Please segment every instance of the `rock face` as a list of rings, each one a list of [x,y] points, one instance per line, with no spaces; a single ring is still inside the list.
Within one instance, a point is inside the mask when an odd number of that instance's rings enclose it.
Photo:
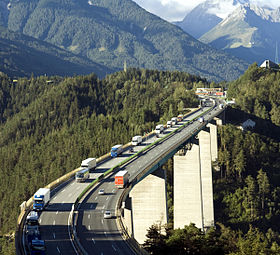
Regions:
[[[239,6],[249,2],[249,0],[207,0],[197,6],[185,16],[184,20],[180,22],[175,22],[175,24],[181,27],[185,31],[193,36],[198,39],[204,34],[211,30],[213,28],[220,22],[228,15]]]
[[[245,60],[251,63],[256,61],[260,64],[265,59],[271,59],[277,62],[276,49],[276,45],[280,44],[279,32],[280,30],[280,8],[275,9],[268,7],[258,6],[253,4],[248,0],[239,1],[229,0],[207,0],[196,7],[188,14],[182,22],[176,24],[204,43],[207,43],[218,49],[222,49],[229,53]]]
[[[276,48],[280,40],[279,33],[280,35],[280,9],[273,9],[247,4],[239,7],[210,31],[203,35],[200,39],[203,42],[208,43],[216,48],[223,49],[230,53],[247,60],[248,62],[252,62],[256,61],[260,64],[264,59],[270,59],[275,61],[277,51]]]

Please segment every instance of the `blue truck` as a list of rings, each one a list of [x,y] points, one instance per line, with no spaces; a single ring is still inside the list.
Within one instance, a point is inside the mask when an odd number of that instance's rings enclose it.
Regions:
[[[117,145],[116,145],[111,148],[111,157],[116,157],[123,152],[123,145],[121,144]]]
[[[50,189],[45,188],[41,188],[34,194],[33,203],[33,210],[38,211],[42,211],[44,208],[48,203],[50,199]]]

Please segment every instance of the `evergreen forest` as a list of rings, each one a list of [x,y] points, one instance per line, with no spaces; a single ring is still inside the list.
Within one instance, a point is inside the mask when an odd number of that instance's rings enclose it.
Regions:
[[[280,93],[280,72],[276,70],[263,69],[254,64],[238,79],[228,85],[228,97],[236,100],[236,105],[226,108],[226,125],[218,128],[219,144],[218,162],[213,165],[219,166],[219,171],[213,170],[214,194],[215,228],[208,230],[206,234],[192,224],[182,229],[172,229],[172,222],[167,226],[154,225],[150,227],[145,244],[146,249],[152,254],[216,254],[247,255],[256,254],[280,254],[280,236],[279,232],[280,226],[279,222],[280,212],[280,141],[279,137],[280,131]],[[172,159],[165,165],[168,175],[168,190],[169,218],[172,219],[172,168]],[[242,131],[238,126],[247,119],[251,119],[256,123],[255,127]]]
[[[42,187],[68,172],[78,167],[83,159],[90,157],[98,157],[107,153],[113,144],[129,142],[134,135],[141,135],[154,129],[157,122],[164,122],[182,112],[188,107],[197,107],[199,102],[194,93],[191,89],[195,86],[208,86],[208,82],[204,79],[181,72],[170,72],[134,69],[130,69],[125,72],[117,72],[101,80],[95,75],[79,76],[65,78],[56,76],[50,77],[45,76],[26,78],[20,78],[16,83],[3,73],[0,77],[0,158],[1,165],[0,178],[0,229],[1,243],[0,254],[14,254],[13,236],[16,226],[17,218],[20,211],[19,206],[24,200],[28,200],[38,188]]]
[[[0,159],[1,165],[0,176],[0,254],[14,254],[14,233],[20,204],[31,197],[38,188],[44,186],[64,174],[78,167],[82,159],[89,157],[98,157],[108,152],[111,146],[118,143],[126,143],[135,135],[141,135],[154,129],[156,123],[162,123],[184,111],[187,107],[197,107],[198,101],[192,89],[198,87],[217,86],[198,77],[177,71],[172,72],[138,69],[130,69],[109,75],[102,79],[93,74],[84,76],[64,77],[55,76],[49,77],[44,76],[18,79],[15,83],[5,74],[0,75]],[[279,71],[258,68],[254,63],[239,79],[227,84],[219,84],[228,86],[228,97],[235,99],[236,105],[226,108],[227,124],[219,128],[219,151],[218,160],[214,165],[219,167],[219,171],[213,170],[214,189],[215,227],[204,233],[191,224],[183,229],[172,230],[172,160],[168,161],[164,167],[167,171],[168,183],[168,199],[170,224],[166,226],[152,225],[148,232],[145,248],[152,254],[229,254],[233,255],[270,254],[280,254],[279,218],[280,214],[280,135],[280,99],[279,95],[280,75]],[[237,127],[250,117],[256,124],[255,128],[243,131]]]

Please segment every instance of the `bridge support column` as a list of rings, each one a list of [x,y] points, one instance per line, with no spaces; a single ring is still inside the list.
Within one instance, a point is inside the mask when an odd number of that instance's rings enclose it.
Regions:
[[[213,162],[216,162],[218,158],[218,151],[217,134],[217,125],[216,125],[209,123],[208,122],[207,127],[211,128],[210,129],[211,146],[211,158]]]
[[[166,183],[165,172],[160,168],[148,176],[140,182],[135,185],[131,191],[129,195],[131,197],[132,211],[132,222],[133,234],[134,238],[139,242],[137,243],[143,244],[146,239],[147,230],[154,224],[159,224],[163,225],[167,223],[168,218],[167,213]]]
[[[200,161],[201,169],[200,167],[201,175],[201,184],[202,182],[201,188],[202,194],[203,216],[203,229],[208,228],[212,226],[214,226],[214,216],[213,193],[212,173],[211,156],[211,142],[210,133],[202,130],[198,134],[200,150]]]
[[[204,230],[214,225],[214,216],[213,193],[212,177],[211,154],[211,142],[210,133],[206,131],[200,131],[198,135],[198,141],[196,140],[192,146],[191,150],[188,150],[185,156],[174,156],[174,228],[184,228],[184,226],[193,223],[199,228]]]
[[[184,226],[193,223],[199,228],[203,228],[202,213],[201,181],[200,170],[200,158],[198,141],[196,140],[197,144],[192,144],[191,150],[188,150],[184,156],[175,155],[174,158],[174,228],[184,228]]]

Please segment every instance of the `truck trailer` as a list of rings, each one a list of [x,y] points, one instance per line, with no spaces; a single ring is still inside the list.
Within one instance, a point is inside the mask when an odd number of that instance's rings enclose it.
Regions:
[[[88,158],[84,160],[83,160],[81,164],[81,167],[84,167],[90,169],[94,169],[96,166],[96,158]]]
[[[128,183],[128,179],[129,175],[127,171],[125,170],[121,170],[123,171],[119,171],[115,176],[115,186],[118,188],[124,188],[127,183]]]
[[[160,134],[163,133],[164,129],[164,127],[161,123],[160,125],[157,125],[155,131],[156,134]]]
[[[170,120],[172,121],[172,125],[176,125],[177,123],[177,117],[174,117]]]
[[[111,157],[116,157],[123,152],[123,145],[121,144],[117,145],[116,145],[111,148]]]
[[[167,128],[171,128],[172,126],[172,121],[167,121]]]
[[[50,199],[50,189],[45,188],[41,188],[34,194],[33,203],[33,210],[38,211],[42,211],[44,208],[48,203]]]
[[[140,144],[141,144],[142,140],[142,137],[140,136],[134,136],[132,139],[132,145],[136,146]]]

